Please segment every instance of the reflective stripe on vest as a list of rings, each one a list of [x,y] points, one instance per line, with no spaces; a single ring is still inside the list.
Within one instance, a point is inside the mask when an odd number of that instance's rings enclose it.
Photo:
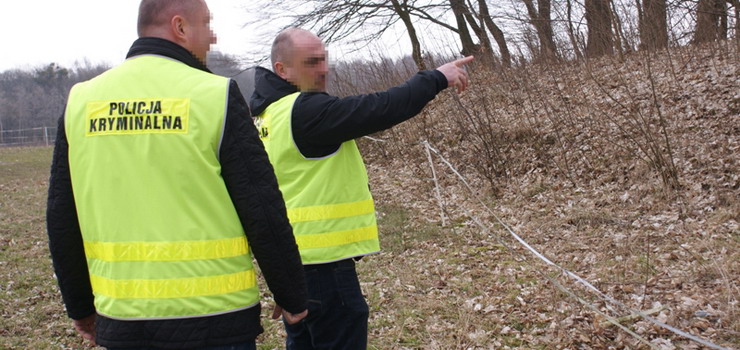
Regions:
[[[252,307],[259,302],[259,294],[247,239],[220,173],[218,154],[225,117],[229,80],[160,56],[145,55],[135,57],[91,80],[77,85],[71,90],[65,114],[65,130],[69,145],[69,162],[73,188],[97,312],[116,319],[137,320],[184,318],[221,314]]]
[[[291,121],[291,111],[299,93],[295,93],[287,96],[273,103],[260,115],[254,119],[271,162],[274,166],[279,185],[284,197],[289,217],[304,264],[313,264],[329,262],[379,252],[378,234],[373,200],[369,190],[366,170],[360,154],[354,141],[344,142],[334,154],[318,159],[305,158],[298,150],[292,138]]]
[[[108,261],[174,261],[197,260],[225,258],[248,254],[247,237],[238,237],[218,240],[200,241],[156,242],[129,242],[125,243],[111,242],[84,242],[85,251],[88,259],[98,259]]]

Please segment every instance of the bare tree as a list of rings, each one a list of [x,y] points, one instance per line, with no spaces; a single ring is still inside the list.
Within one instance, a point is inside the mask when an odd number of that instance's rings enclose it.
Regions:
[[[610,6],[610,0],[585,0],[585,15],[588,27],[587,47],[586,50],[587,56],[591,58],[600,56],[613,54],[613,45],[612,26]]]
[[[498,46],[501,57],[502,64],[508,68],[511,64],[511,55],[503,32],[493,20],[490,14],[486,0],[478,0],[479,8],[479,13],[482,20],[486,27],[492,35]]]
[[[638,16],[640,36],[640,47],[649,50],[654,50],[664,48],[668,46],[667,6],[666,0],[643,0],[641,5],[638,0]]]
[[[573,26],[573,9],[571,0],[566,0],[566,19],[568,30],[568,36],[570,41],[573,48],[576,59],[581,60],[582,56],[579,43],[577,37],[576,33]]]
[[[380,38],[383,34],[400,20],[404,26],[412,47],[412,56],[419,69],[425,69],[420,41],[411,17],[426,19],[457,32],[457,28],[449,25],[440,20],[434,12],[439,9],[449,9],[449,5],[445,3],[429,3],[417,4],[417,0],[346,0],[342,1],[326,0],[310,0],[302,2],[302,6],[310,9],[309,11],[290,16],[290,26],[301,27],[312,30],[326,42],[330,43],[348,40],[366,45]],[[284,7],[284,12],[295,13],[294,3],[286,2],[278,5]],[[372,31],[364,31],[365,37],[351,39],[361,28],[372,28]]]
[[[422,70],[427,69],[421,53],[421,46],[414,26],[411,20],[410,10],[408,5],[408,1],[404,0],[401,2],[398,0],[390,0],[394,10],[401,20],[405,27],[412,45],[412,56],[414,61],[419,69]]]
[[[455,17],[457,26],[452,26],[428,15],[423,9],[417,7],[412,9],[411,14],[421,19],[430,21],[458,34],[462,45],[462,55],[480,54],[491,60],[493,59],[493,47],[486,31],[487,28],[498,45],[502,63],[505,66],[510,66],[511,60],[511,55],[503,32],[497,24],[493,21],[487,4],[485,0],[478,0],[478,12],[475,11],[473,3],[462,0],[449,0],[449,8]],[[478,45],[472,40],[472,36],[468,30],[468,26],[472,29],[479,41]]]
[[[457,32],[460,38],[462,46],[462,54],[465,56],[472,55],[478,51],[476,46],[471,37],[465,17],[466,12],[469,13],[465,4],[464,0],[449,0],[450,5],[457,24]]]
[[[732,0],[733,5],[734,9],[735,29],[735,39],[738,44],[740,44],[740,0]]]
[[[89,79],[105,70],[104,66],[86,67],[77,67],[73,69],[64,68],[55,63],[51,63],[29,70],[11,70],[0,73],[0,130],[9,130],[52,126],[56,126],[56,121],[63,113],[68,92],[72,85],[80,81]]]
[[[530,18],[530,23],[535,27],[539,41],[540,49],[540,57],[546,60],[556,60],[558,56],[554,39],[551,15],[551,0],[537,0],[536,8],[533,0],[522,0],[525,5]]]
[[[341,1],[325,0],[312,0],[304,2],[309,11],[292,16],[290,26],[303,27],[313,30],[328,43],[347,40],[361,28],[368,26],[374,28],[370,34],[356,40],[367,44],[379,38],[392,26],[400,20],[405,28],[411,44],[413,59],[419,69],[426,68],[418,35],[414,25],[414,20],[428,21],[453,32],[459,37],[462,47],[461,53],[465,55],[482,54],[492,57],[492,45],[485,28],[488,28],[498,45],[505,65],[509,65],[511,59],[503,32],[491,19],[485,0],[478,0],[479,13],[475,13],[471,4],[466,4],[466,0],[442,0],[432,1],[410,0],[345,0]],[[451,12],[456,20],[454,24],[447,23],[442,15]],[[470,28],[476,36],[479,43],[474,42]],[[278,6],[291,6],[286,4]]]
[[[726,38],[727,32],[727,11],[726,0],[699,0],[697,11],[697,18],[693,42],[696,43],[702,43],[714,41]]]
[[[719,39],[726,39],[728,34],[728,13],[727,15],[728,7],[728,1],[717,1],[717,8],[718,14],[720,18],[720,28]]]
[[[479,45],[474,47],[478,49],[475,53],[481,56],[481,60],[485,62],[493,62],[493,55],[491,42],[485,29],[485,25],[482,18],[479,14],[474,13],[472,6],[468,3],[466,5],[463,13],[468,24],[476,35],[479,41]]]
[[[613,28],[614,46],[621,60],[624,58],[623,54],[624,46],[623,42],[624,32],[624,27],[622,18],[620,18],[617,8],[613,0],[609,2],[611,6],[610,10]]]

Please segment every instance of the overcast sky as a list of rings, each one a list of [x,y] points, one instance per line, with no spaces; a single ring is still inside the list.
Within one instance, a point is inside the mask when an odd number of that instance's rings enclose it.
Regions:
[[[71,67],[86,60],[92,64],[102,63],[112,66],[122,62],[132,42],[137,38],[136,23],[139,0],[2,0],[0,7],[0,72],[15,68],[27,70],[54,62],[64,67]],[[261,11],[259,5],[246,9],[245,4],[256,5],[248,0],[206,0],[213,16],[212,25],[219,42],[211,49],[235,56],[250,64],[269,55],[269,47],[280,26],[287,24],[274,19],[270,22],[275,28],[263,25],[256,28],[243,27],[249,18],[268,14]],[[378,54],[391,57],[398,57],[410,53],[410,43],[402,26],[398,23],[395,30],[387,31],[382,40],[358,51],[354,45],[329,44],[328,48],[330,59],[376,58]],[[451,32],[444,30],[441,35],[429,33],[437,28],[429,22],[417,26],[425,51],[444,48],[445,43],[455,42]],[[356,32],[362,38],[367,30],[371,32],[376,29],[362,27]],[[431,38],[432,44],[425,44],[425,37]],[[452,53],[458,48],[451,48]]]
[[[92,63],[104,63],[114,65],[123,61],[130,45],[137,37],[136,30],[136,22],[139,0],[3,0],[0,10],[0,71],[15,68],[27,69],[54,62],[66,67],[72,66],[77,61],[86,58]],[[212,25],[218,37],[218,43],[213,49],[232,55],[245,55],[250,29],[242,27],[247,12],[238,4],[242,1],[224,0],[206,0],[213,15]]]

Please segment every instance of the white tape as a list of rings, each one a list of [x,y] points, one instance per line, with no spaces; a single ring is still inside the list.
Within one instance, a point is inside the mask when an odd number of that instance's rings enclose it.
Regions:
[[[729,350],[729,349],[712,343],[706,340],[680,330],[657,320],[645,314],[639,310],[634,309],[618,301],[603,293],[583,278],[553,262],[532,247],[499,218],[478,196],[471,186],[452,164],[445,159],[440,152],[430,145],[428,141],[421,141],[422,144],[437,155],[457,176],[465,185],[474,197],[515,239],[537,257],[546,263],[557,268],[589,289],[597,293],[600,297],[633,313],[658,326],[668,330],[675,334],[692,340],[708,347],[721,350]],[[594,310],[599,310],[568,291],[567,293],[576,297],[580,302],[585,304]],[[470,213],[468,213],[479,225],[483,227],[481,223]],[[630,331],[629,333],[641,340],[643,339]],[[612,321],[608,316],[608,320]],[[655,345],[649,344],[653,347]]]

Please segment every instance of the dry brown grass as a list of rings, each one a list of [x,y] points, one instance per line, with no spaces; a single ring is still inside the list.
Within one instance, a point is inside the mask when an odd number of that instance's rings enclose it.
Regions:
[[[391,141],[383,144],[362,141],[378,203],[408,207],[412,221],[439,226],[439,212],[423,147],[412,143],[428,139],[465,175],[489,207],[529,243],[557,263],[583,277],[609,296],[639,311],[664,305],[665,309],[653,316],[672,326],[730,348],[740,347],[740,315],[738,308],[740,277],[740,166],[737,155],[740,148],[740,71],[736,52],[726,47],[684,48],[650,57],[652,70],[646,71],[645,54],[634,54],[622,62],[607,58],[590,63],[590,74],[583,65],[573,64],[496,72],[475,72],[472,88],[459,99],[444,94],[416,119],[378,136]],[[454,237],[458,244],[416,248],[432,257],[425,264],[446,266],[452,260],[465,267],[463,274],[476,274],[477,285],[489,286],[499,279],[509,280],[508,288],[529,294],[521,299],[505,300],[502,291],[493,294],[494,303],[481,303],[458,286],[447,293],[462,298],[421,298],[418,303],[444,305],[443,310],[463,309],[476,319],[476,328],[465,324],[467,339],[420,336],[423,348],[502,348],[647,348],[624,331],[603,324],[604,318],[557,290],[546,278],[551,276],[612,317],[629,316],[629,311],[606,303],[554,269],[548,267],[512,240],[446,167],[438,160],[435,165],[443,187],[447,213],[462,226],[440,228],[443,237]],[[696,348],[701,346],[638,318],[624,325],[661,348]],[[460,252],[499,246],[502,239],[511,248],[491,257],[459,256]],[[471,213],[482,218],[495,229],[494,237],[482,234],[467,214]],[[670,185],[663,173],[671,160],[675,165],[677,184]],[[525,276],[535,281],[530,289],[511,276]],[[393,348],[406,348],[392,339],[381,338]],[[500,268],[516,260],[518,269]],[[655,154],[665,157],[660,166],[655,163]],[[525,322],[510,317],[521,313]],[[530,326],[534,320],[542,320],[538,326]],[[428,320],[436,313],[420,317]]]
[[[44,215],[47,185],[51,155],[51,148],[32,148],[0,148],[0,282],[0,309],[2,313],[0,320],[0,348],[15,349],[39,349],[75,347],[82,342],[74,333],[61,305],[61,297],[58,292],[49,257]]]

